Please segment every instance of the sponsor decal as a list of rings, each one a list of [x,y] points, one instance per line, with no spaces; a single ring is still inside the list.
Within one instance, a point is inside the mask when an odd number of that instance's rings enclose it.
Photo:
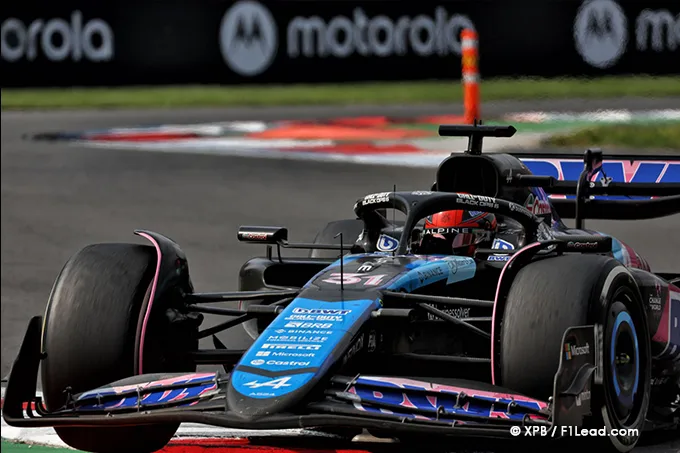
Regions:
[[[379,203],[384,203],[389,201],[390,192],[383,192],[381,193],[371,194],[364,197],[363,202],[362,202],[364,206],[367,205]]]
[[[322,345],[300,344],[272,344],[266,343],[262,345],[262,349],[269,349],[292,350],[320,350]]]
[[[259,359],[255,359],[250,362],[250,364],[256,366],[261,365],[265,363],[265,360]]]
[[[114,34],[108,23],[100,18],[94,18],[84,22],[82,12],[78,10],[71,12],[70,23],[60,17],[46,20],[39,18],[27,25],[19,19],[11,17],[3,21],[1,27],[1,51],[2,59],[8,62],[14,62],[24,59],[30,62],[42,57],[52,62],[60,62],[69,59],[76,62],[83,60],[93,62],[106,62],[111,61],[114,55]]]
[[[367,352],[371,353],[375,351],[377,347],[377,336],[376,331],[372,330],[369,335],[367,348]]]
[[[449,269],[450,275],[455,275],[458,271],[458,264],[457,260],[453,259],[451,260],[446,260],[447,265]]]
[[[423,285],[427,280],[438,278],[436,277],[444,276],[445,274],[444,270],[440,267],[437,266],[423,271],[418,270],[417,273],[420,284]]]
[[[496,238],[492,245],[492,249],[503,250],[514,250],[515,248],[513,244],[509,242],[502,239]],[[506,262],[510,260],[512,256],[508,255],[494,254],[487,257],[487,261],[496,262]]]
[[[256,240],[263,241],[268,239],[270,235],[268,233],[248,232],[243,232],[245,233],[241,233],[241,234],[244,239],[251,240]]]
[[[316,321],[342,321],[343,317],[335,315],[291,315],[284,318],[286,320]]]
[[[580,249],[595,249],[600,245],[596,242],[577,242],[571,241],[567,243],[567,247],[569,248]]]
[[[345,309],[313,309],[297,307],[293,309],[293,313],[316,314],[340,315],[346,315],[352,312],[351,310]]]
[[[107,402],[87,404],[82,404],[83,399],[101,396],[109,396],[131,391],[137,391],[141,388],[152,391],[144,397],[144,404],[155,404],[188,400],[213,396],[217,390],[215,373],[201,373],[199,374],[192,374],[161,380],[116,387],[106,387],[82,393],[76,400],[80,402],[78,409],[82,411],[109,409],[114,410],[136,407],[138,402],[136,397],[113,400]],[[167,386],[176,386],[172,389],[168,389]],[[153,387],[159,387],[155,391]]]
[[[496,262],[506,262],[510,260],[512,256],[508,255],[490,255],[487,259],[487,261]]]
[[[309,336],[287,335],[269,335],[266,341],[275,342],[288,342],[311,343],[321,343],[327,341],[328,337],[322,336]]]
[[[503,262],[510,261],[511,256],[509,255],[491,255],[485,260],[490,261]]]
[[[393,251],[397,249],[399,245],[399,241],[398,240],[387,235],[382,234],[379,238],[377,244],[377,250],[385,252],[389,252]]]
[[[305,322],[292,321],[284,325],[285,328],[313,329],[329,329],[333,327],[332,323]]]
[[[290,376],[289,386],[274,389],[265,387],[252,389],[244,384],[254,381],[260,382],[269,378],[239,370],[232,372],[231,384],[240,394],[254,398],[265,398],[278,397],[296,390],[310,382],[320,373],[324,373],[332,361],[328,359],[334,354],[338,345],[349,331],[355,335],[357,328],[370,318],[370,313],[380,306],[377,299],[346,300],[342,303],[298,297],[285,309],[281,316],[275,318],[243,356],[241,363],[248,364],[253,360],[265,360],[256,368],[268,371],[285,373],[286,369],[319,368],[319,372],[304,372]],[[285,320],[286,316],[323,316],[338,317],[338,321],[312,322],[293,320]],[[308,365],[284,365],[285,362],[293,362],[308,363]],[[306,313],[329,313],[328,309],[333,313],[345,313],[347,314],[319,315]],[[296,308],[305,309],[303,313],[294,314]]]
[[[460,319],[466,319],[470,317],[471,308],[467,307],[447,308],[443,308],[435,306],[437,305],[430,304],[430,305],[455,318]],[[433,314],[428,313],[428,320],[435,321],[442,321],[442,319]]]
[[[575,401],[576,405],[580,407],[583,403],[583,402],[590,401],[591,397],[591,393],[589,390],[587,391],[582,392],[575,397]]]
[[[285,357],[306,358],[311,358],[315,357],[315,353],[307,353],[285,352],[273,352],[272,355],[274,357]]]
[[[661,285],[659,281],[655,281],[655,289],[653,294],[650,294],[649,300],[650,308],[655,311],[661,311],[662,307],[662,290]]]
[[[615,182],[638,183],[680,183],[680,162],[666,161],[635,161],[611,160],[603,163],[601,170]],[[575,159],[545,159],[523,158],[523,162],[534,175],[551,176],[558,180],[577,181],[583,169],[583,162]]]
[[[280,334],[285,333],[292,335],[330,335],[334,332],[331,330],[319,330],[297,329],[290,329],[286,330],[282,329],[275,330],[275,332]]]
[[[361,334],[359,337],[349,349],[343,358],[342,363],[344,365],[362,349],[364,345],[364,334]]]
[[[219,35],[220,50],[225,61],[229,68],[238,74],[246,77],[255,76],[264,72],[273,63],[278,47],[278,33],[276,23],[269,10],[257,1],[238,1],[226,11],[221,23]]]
[[[527,199],[524,206],[530,212],[538,216],[552,214],[552,210],[550,202],[546,199],[542,199],[531,193]]]
[[[457,202],[480,208],[487,208],[498,209],[499,206],[495,198],[491,197],[477,195],[463,194],[458,194]]]
[[[424,196],[431,195],[434,193],[431,191],[414,191],[410,194],[417,196]]]
[[[573,345],[569,343],[564,344],[565,360],[570,360],[574,357],[590,354],[590,346],[587,342],[584,346],[579,346]]]
[[[330,57],[345,58],[358,54],[364,57],[376,57],[403,56],[411,53],[421,56],[437,55],[443,57],[451,54],[460,55],[462,46],[460,31],[466,28],[475,29],[474,24],[467,16],[458,14],[450,15],[444,7],[438,6],[434,11],[434,16],[422,14],[414,18],[406,16],[393,19],[385,15],[372,17],[366,14],[362,8],[355,8],[349,16],[339,15],[326,20],[318,16],[308,17],[295,17],[287,26],[287,52],[289,57],[294,58]]]
[[[367,275],[356,273],[331,273],[329,278],[321,280],[323,281],[321,282],[339,285],[342,283],[345,285],[353,285],[361,283],[365,286],[378,286],[386,276],[386,274],[376,275]]]
[[[515,248],[513,244],[509,242],[502,239],[497,238],[493,240],[492,249],[503,250],[514,250]]]
[[[667,376],[663,376],[665,377],[653,377],[651,381],[651,385],[654,386],[659,386],[667,384],[669,381],[669,377]]]
[[[513,202],[509,203],[510,211],[519,213],[529,218],[533,218],[534,216],[531,212],[522,206],[519,205]]]
[[[373,268],[373,264],[371,263],[364,263],[357,269],[357,273],[365,273],[370,272]]]
[[[403,416],[407,418],[427,418],[434,420],[443,421],[442,416],[436,412],[443,407],[448,413],[461,414],[467,414],[486,417],[496,417],[516,420],[520,422],[527,417],[526,409],[539,410],[547,407],[546,403],[516,395],[484,391],[444,385],[428,383],[402,378],[370,377],[358,377],[358,385],[353,387],[349,391],[354,393],[364,401],[386,404],[393,407],[401,407],[405,408]],[[461,405],[456,403],[458,396],[462,393],[471,396],[469,402]],[[367,405],[357,405],[358,410],[376,412],[380,413],[380,409]],[[512,411],[505,410],[510,402],[516,403]],[[413,408],[420,409],[422,415],[413,414]],[[427,390],[430,394],[424,394],[418,390]],[[380,386],[380,391],[375,391],[376,385]],[[499,403],[494,408],[494,402]]]
[[[422,235],[446,234],[455,233],[467,232],[468,229],[463,228],[447,227],[439,227],[437,228],[427,228],[423,230]]]
[[[288,383],[291,377],[285,377],[276,379],[263,381],[257,380],[251,381],[242,385],[254,389],[265,387],[269,387],[274,389],[278,389],[283,387],[287,387],[292,385]]]
[[[279,360],[269,360],[265,363],[268,365],[278,366],[295,367],[305,367],[310,365],[309,361],[301,361]]]

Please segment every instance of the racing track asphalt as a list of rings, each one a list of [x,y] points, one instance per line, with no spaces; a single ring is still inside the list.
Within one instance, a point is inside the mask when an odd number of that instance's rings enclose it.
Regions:
[[[460,113],[459,106],[424,106],[415,108],[397,107],[330,108],[136,111],[2,113],[1,226],[1,290],[2,377],[8,373],[30,316],[42,314],[54,278],[72,253],[92,242],[143,242],[131,233],[136,228],[151,229],[168,235],[181,245],[188,257],[193,281],[197,291],[237,290],[237,273],[244,260],[263,253],[262,247],[237,243],[236,230],[242,224],[275,224],[289,227],[291,241],[309,241],[329,221],[352,216],[352,205],[359,196],[376,191],[390,190],[395,183],[399,190],[428,188],[433,180],[433,170],[251,158],[87,149],[56,143],[38,143],[22,139],[23,135],[49,131],[78,130],[143,124],[304,117],[379,114],[399,115]],[[680,214],[663,220],[632,222],[592,222],[588,224],[613,234],[645,254],[655,270],[680,272],[675,255],[680,248]],[[529,110],[591,110],[597,108],[667,108],[678,105],[678,99],[657,100],[625,99],[605,102],[572,100],[560,102],[490,103],[483,106],[488,115]],[[230,348],[246,347],[247,341],[240,328],[220,336]],[[659,453],[677,451],[678,444],[644,451]],[[215,323],[215,319],[207,319],[204,327]]]

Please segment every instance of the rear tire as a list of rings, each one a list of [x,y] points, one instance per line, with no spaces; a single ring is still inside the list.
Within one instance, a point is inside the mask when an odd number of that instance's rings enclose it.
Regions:
[[[508,295],[501,328],[501,375],[503,386],[545,401],[553,394],[554,377],[558,369],[564,331],[573,326],[597,324],[603,326],[604,344],[603,386],[594,386],[591,404],[592,418],[586,421],[586,428],[624,428],[637,429],[638,436],[618,436],[587,438],[589,442],[605,441],[599,447],[620,452],[631,451],[642,433],[649,402],[651,383],[651,345],[644,308],[638,288],[633,278],[624,266],[609,257],[593,255],[565,255],[529,264],[518,273]],[[628,356],[627,365],[615,364],[614,357]]]
[[[62,408],[67,400],[66,392],[72,395],[135,375],[135,345],[140,312],[150,298],[150,289],[156,266],[156,253],[152,247],[130,244],[97,244],[86,247],[77,253],[68,261],[55,281],[46,309],[42,348],[46,355],[41,364],[41,375],[44,400],[48,410],[53,411]],[[176,432],[179,423],[128,427],[96,428],[76,428],[56,427],[56,432],[65,443],[78,450],[100,453],[149,453],[163,448]],[[166,368],[169,363],[156,360],[146,363],[144,373],[159,372],[158,366]],[[145,357],[157,355],[145,348]],[[162,324],[155,320],[149,326]],[[154,332],[146,332],[149,338]],[[188,368],[185,363],[179,368]]]

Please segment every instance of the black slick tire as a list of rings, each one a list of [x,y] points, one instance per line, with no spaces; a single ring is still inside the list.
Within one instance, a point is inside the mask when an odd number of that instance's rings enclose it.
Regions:
[[[502,385],[523,394],[547,401],[553,392],[554,377],[558,369],[564,332],[570,327],[594,324],[601,325],[603,333],[603,385],[594,387],[591,403],[591,415],[583,428],[605,428],[610,434],[613,429],[637,430],[637,435],[627,434],[585,438],[591,443],[598,443],[599,451],[626,452],[632,450],[642,433],[649,402],[651,383],[651,345],[645,312],[637,286],[632,276],[623,265],[609,257],[597,255],[565,255],[530,263],[518,273],[509,292],[503,315],[500,336],[500,366]],[[626,356],[627,364],[619,360],[620,356]]]
[[[98,244],[88,246],[78,252],[67,262],[55,282],[46,308],[42,348],[45,355],[41,365],[43,395],[47,410],[59,410],[68,401],[66,397],[135,375],[135,343],[140,311],[148,299],[156,264],[156,254],[152,247],[130,244]],[[149,453],[163,448],[175,433],[179,424],[97,428],[56,427],[56,432],[65,443],[78,450],[99,453]]]

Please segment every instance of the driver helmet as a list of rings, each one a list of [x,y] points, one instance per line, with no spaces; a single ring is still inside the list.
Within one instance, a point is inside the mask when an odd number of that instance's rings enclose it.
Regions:
[[[495,214],[477,211],[451,210],[439,212],[426,218],[420,241],[419,253],[428,254],[437,254],[469,256],[473,256],[477,248],[491,248],[498,225]]]

